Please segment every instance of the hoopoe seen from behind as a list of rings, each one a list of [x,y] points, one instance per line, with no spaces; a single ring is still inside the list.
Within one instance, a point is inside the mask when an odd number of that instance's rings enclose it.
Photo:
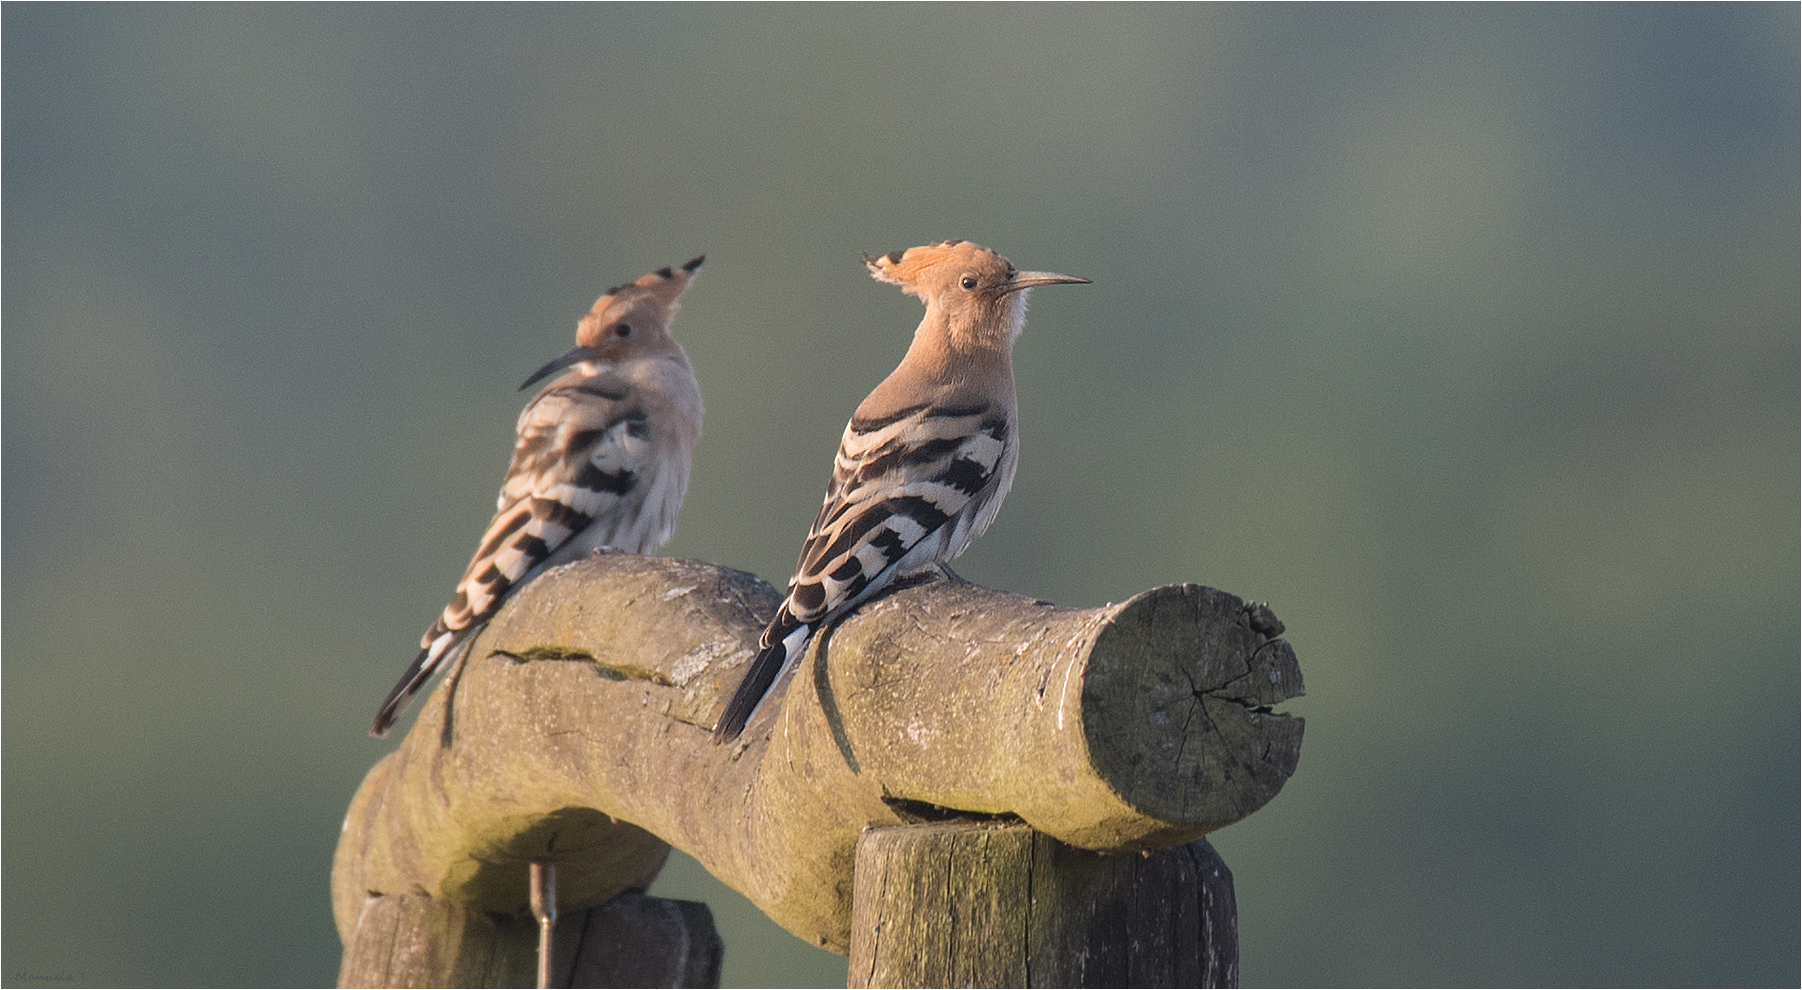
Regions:
[[[871,276],[921,298],[927,310],[901,363],[859,406],[845,429],[821,510],[804,544],[786,599],[762,635],[759,651],[713,730],[715,744],[735,740],[782,673],[799,659],[816,630],[834,621],[899,578],[921,574],[954,560],[993,521],[1014,477],[1018,454],[1017,405],[1011,362],[1012,345],[1024,326],[1027,290],[1035,286],[1089,281],[1056,273],[1018,271],[1001,255],[969,242],[953,240],[864,259]]]
[[[650,555],[672,536],[688,481],[693,450],[700,435],[703,410],[698,385],[683,348],[669,335],[670,324],[705,257],[697,257],[677,269],[664,268],[605,292],[577,325],[576,347],[529,376],[521,390],[557,372],[563,372],[528,403],[518,419],[516,445],[494,515],[452,599],[421,639],[421,651],[381,706],[370,733],[383,737],[415,694],[475,629],[492,617],[508,594],[547,568],[570,562],[603,548]]]

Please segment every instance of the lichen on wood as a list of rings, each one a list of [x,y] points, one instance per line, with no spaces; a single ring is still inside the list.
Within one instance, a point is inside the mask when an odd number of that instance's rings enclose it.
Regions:
[[[1297,764],[1303,721],[1270,710],[1303,690],[1297,659],[1266,608],[1199,585],[1170,585],[1100,609],[1067,608],[967,584],[933,580],[879,597],[818,638],[734,746],[712,746],[707,731],[736,684],[780,596],[753,575],[694,561],[609,555],[552,570],[514,596],[440,686],[399,748],[372,770],[351,806],[334,866],[334,909],[346,942],[369,895],[418,892],[493,913],[524,909],[526,862],[555,858],[564,910],[598,904],[652,879],[673,843],[796,935],[839,953],[849,950],[855,845],[865,827],[896,825],[937,809],[1014,817],[1072,847],[1120,852],[1180,845],[1251,813],[1273,798]]]

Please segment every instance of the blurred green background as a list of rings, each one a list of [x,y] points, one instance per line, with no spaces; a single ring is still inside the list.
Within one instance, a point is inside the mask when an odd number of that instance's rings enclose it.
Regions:
[[[1095,606],[1165,582],[1198,581],[1271,602],[1290,630],[1309,682],[1302,767],[1273,805],[1213,837],[1238,879],[1245,984],[1797,984],[1798,974],[1798,7],[1553,7],[135,7],[9,5],[4,10],[4,982],[13,985],[325,985],[339,962],[326,885],[340,818],[364,771],[389,748],[363,731],[472,551],[506,462],[522,376],[571,344],[574,321],[605,287],[704,251],[710,260],[675,329],[698,367],[709,415],[680,532],[666,550],[785,578],[817,505],[843,419],[903,353],[920,306],[863,274],[859,255],[960,236],[1095,285],[1041,290],[1017,354],[1025,455],[1005,512],[959,566],[971,580],[1072,605]],[[728,939],[727,985],[842,985],[845,964],[782,933],[688,862],[673,864],[657,892],[710,899]]]

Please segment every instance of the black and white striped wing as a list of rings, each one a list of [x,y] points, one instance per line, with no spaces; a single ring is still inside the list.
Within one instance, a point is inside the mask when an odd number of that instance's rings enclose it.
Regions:
[[[606,375],[562,380],[543,391],[521,413],[512,461],[492,519],[451,600],[421,640],[422,650],[383,704],[372,731],[379,736],[472,629],[491,618],[508,594],[548,564],[566,562],[608,543],[615,534],[630,533],[643,501],[641,477],[653,457],[647,416],[631,402],[626,382]],[[642,553],[654,549],[635,545],[620,548]]]
[[[845,431],[824,505],[803,548],[790,589],[789,610],[799,622],[819,623],[860,601],[893,579],[956,558],[992,519],[1013,469],[1009,416],[1006,411],[986,404],[965,407],[917,406],[877,419],[853,419]]]
[[[714,729],[715,742],[735,739],[784,669],[800,656],[814,632],[894,580],[955,558],[991,522],[1012,479],[1016,456],[1008,411],[988,403],[968,407],[917,405],[880,418],[854,418],[846,428],[823,506],[804,545],[787,599],[761,637],[760,650]]]

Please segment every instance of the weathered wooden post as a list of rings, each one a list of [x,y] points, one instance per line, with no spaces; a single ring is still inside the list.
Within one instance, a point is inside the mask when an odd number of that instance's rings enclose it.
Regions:
[[[435,694],[403,744],[370,772],[348,812],[333,871],[334,912],[348,951],[340,984],[528,983],[534,927],[526,908],[528,862],[556,861],[563,945],[568,921],[650,883],[674,843],[796,935],[856,958],[853,983],[994,979],[1002,983],[1231,983],[1237,978],[1230,877],[1199,836],[1249,815],[1275,795],[1297,764],[1303,723],[1269,708],[1303,692],[1298,663],[1270,610],[1194,584],[1159,588],[1103,609],[1068,609],[970,585],[934,581],[874,600],[814,643],[795,675],[734,747],[712,747],[707,734],[780,597],[755,576],[692,561],[618,556],[583,561],[548,573],[512,599]],[[993,896],[1013,906],[994,917],[1027,944],[1019,970],[961,969],[923,952],[890,952],[902,927],[973,915],[953,898],[927,916],[897,906],[873,878],[911,876],[939,844],[988,847],[996,864],[1024,862],[1037,887]],[[711,937],[694,924],[672,958]],[[400,965],[406,955],[435,961],[432,976]],[[707,979],[704,965],[674,979]],[[1150,967],[1153,944],[1170,960]]]
[[[420,894],[371,896],[346,947],[338,981],[340,986],[415,987],[527,987],[536,986],[538,924],[528,916],[487,913]],[[596,907],[562,915],[558,920],[548,985],[559,987],[718,987],[723,949],[706,905],[623,893]]]
[[[850,987],[1237,987],[1237,917],[1230,873],[1206,839],[1145,854],[1110,855],[1072,848],[1023,824],[964,822],[868,830],[858,843],[849,982]]]

